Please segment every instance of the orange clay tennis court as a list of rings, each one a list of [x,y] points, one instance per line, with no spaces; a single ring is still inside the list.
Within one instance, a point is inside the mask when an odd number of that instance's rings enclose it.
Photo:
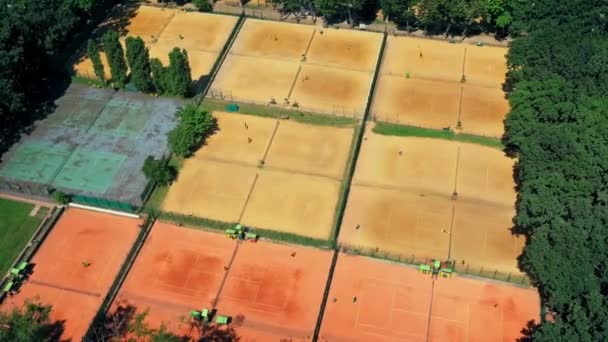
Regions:
[[[150,43],[158,39],[162,31],[166,27],[177,12],[173,10],[149,6],[140,6],[136,11],[133,17],[128,18],[128,23],[125,29],[127,36],[140,36],[146,43]]]
[[[244,166],[235,164],[190,158],[186,160],[180,172],[177,180],[172,184],[162,205],[164,211],[207,218],[220,221],[231,222],[239,221],[242,212],[247,202],[249,194],[257,179],[258,169],[252,166]]]
[[[440,129],[448,127],[455,128],[458,120],[462,84],[456,82],[452,82],[410,78],[399,76],[380,75],[377,87],[374,96],[371,111],[372,119],[385,122],[429,128]]]
[[[524,288],[488,281],[484,281],[457,276],[447,279],[439,279],[435,281],[433,295],[428,341],[438,342],[443,341],[514,341],[522,337],[521,330],[525,328],[528,321],[534,320],[538,323],[540,319],[540,303],[539,296],[536,290],[531,288]]]
[[[44,304],[52,305],[51,320],[66,321],[62,339],[78,341],[83,337],[92,321],[132,246],[139,232],[140,219],[126,217],[73,208],[68,208],[51,231],[32,260],[33,268],[32,274],[21,287],[19,293],[5,301],[5,307],[21,306],[26,299],[37,297]]]
[[[359,256],[340,254],[335,269],[319,335],[319,341],[426,341],[426,337],[432,289],[430,276],[420,275],[412,268]]]
[[[297,76],[293,85],[293,89],[289,98],[292,105],[296,103],[301,110],[320,113],[353,117],[359,118],[363,116],[369,93],[373,74],[370,72],[365,72],[311,65],[303,63],[300,71]]]
[[[192,51],[200,51],[213,52],[217,56],[224,46],[239,17],[232,16],[195,12],[176,12],[172,19],[166,26],[158,38],[156,45],[166,46],[171,49],[176,46],[185,49],[190,53]]]
[[[219,234],[177,226],[157,221],[153,227],[118,294],[112,306],[112,311],[120,307],[134,306],[139,312],[150,309],[147,321],[153,329],[164,323],[170,331],[177,333],[187,333],[189,327],[187,323],[191,310],[212,309],[226,271],[236,247],[236,242]]]
[[[296,62],[300,62],[301,58],[305,54],[313,36],[314,26],[292,24],[263,20],[247,19],[243,25],[230,51],[233,54],[271,58],[284,59]]]
[[[307,58],[306,62],[316,65],[321,65],[331,67],[344,68],[350,70],[363,71],[372,73],[375,69],[382,41],[382,35],[377,33],[360,31],[327,28],[316,30],[306,56]]]
[[[471,84],[496,88],[500,89],[505,80],[507,71],[506,56],[508,49],[503,47],[481,46],[467,45],[464,71],[467,79],[467,84]]]
[[[237,333],[243,341],[257,341],[310,340],[313,334],[324,292],[332,256],[330,251],[298,246],[275,244],[262,241],[255,244],[245,242],[240,244],[234,260],[230,268],[218,302],[218,313],[231,316]]]
[[[328,239],[330,234],[334,219],[335,211],[339,195],[340,181],[329,178],[262,169],[254,187],[244,212],[241,222],[248,226],[271,229],[321,239]]]
[[[523,238],[512,235],[511,231],[515,197],[513,177],[513,160],[505,157],[502,151],[483,146],[429,138],[382,136],[368,128],[365,135],[340,231],[339,241],[343,244],[368,248],[400,255],[405,258],[452,258],[458,260],[461,267],[497,271],[503,273],[520,273],[516,264],[516,257],[521,253]],[[455,190],[458,194],[457,199],[451,198]]]
[[[467,83],[463,86],[462,93],[460,117],[461,127],[458,131],[465,133],[495,137],[502,137],[504,130],[504,120],[510,109],[509,103],[500,87],[492,88],[472,85]]]
[[[413,268],[364,257],[345,254],[340,254],[337,263],[324,313],[318,341],[393,341],[398,340],[417,341],[513,341],[521,336],[520,332],[529,320],[539,320],[540,310],[539,298],[536,290],[454,276],[448,279],[440,278],[433,282],[431,276],[419,274]]]
[[[397,37],[389,36],[387,40],[383,59],[380,71],[380,75],[388,75],[404,77],[409,73],[410,77],[418,79],[424,79],[460,82],[463,72],[463,66],[465,55],[465,46],[462,44],[450,44],[444,41],[439,41],[428,39],[424,39],[405,37]]]
[[[325,176],[337,179],[342,179],[354,133],[354,127],[336,127],[316,125],[309,125],[292,121],[283,120],[278,123],[278,127],[267,155],[265,166],[272,169],[284,170],[315,175]]]
[[[233,101],[250,102],[260,104],[268,104],[273,100],[279,105],[283,104],[285,99],[289,97],[289,91],[297,75],[299,68],[299,62],[277,60],[271,59],[237,55],[229,55],[223,63],[213,83],[209,96],[217,98],[221,98]]]
[[[405,189],[413,193],[434,194],[447,197],[452,195],[455,186],[456,168],[458,160],[458,147],[456,143],[445,140],[413,137],[402,137],[381,135],[373,132],[373,125],[367,125],[353,180],[353,184],[369,185],[381,187],[389,187]]]
[[[254,166],[258,166],[259,162],[264,159],[265,154],[269,147],[275,129],[277,129],[278,121],[274,119],[255,116],[230,113],[216,111],[211,114],[217,119],[218,130],[206,140],[205,145],[195,153],[194,158],[204,160],[214,160],[238,163]]]

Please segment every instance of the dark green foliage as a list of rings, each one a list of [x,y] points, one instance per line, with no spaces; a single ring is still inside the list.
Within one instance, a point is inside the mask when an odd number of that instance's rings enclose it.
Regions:
[[[386,17],[386,19],[391,20],[399,26],[404,26],[408,28],[415,23],[416,19],[415,13],[412,7],[417,4],[420,0],[381,0],[380,3],[383,13]]]
[[[216,119],[212,116],[210,112],[199,110],[194,104],[190,104],[185,107],[180,108],[176,114],[179,119],[179,125],[168,134],[168,142],[171,152],[180,157],[187,157],[196,149],[203,144],[206,138],[216,130],[217,126]]]
[[[139,37],[126,37],[126,55],[131,73],[131,81],[139,91],[147,93],[153,91],[154,86],[152,82],[151,73],[149,53],[148,49],[145,45],[144,41]]]
[[[208,0],[192,0],[192,2],[197,9],[202,12],[212,12],[213,10],[213,3]]]
[[[185,97],[189,95],[192,83],[191,72],[189,64],[187,52],[176,47],[169,54],[169,61],[170,63],[165,73],[166,87],[165,92],[172,95],[177,95]]]
[[[569,1],[549,0],[529,2],[516,0],[512,2],[513,25],[516,31],[526,31],[524,35],[515,38],[508,57],[511,112],[507,117],[504,141],[509,152],[519,158],[516,179],[518,186],[517,216],[515,230],[526,235],[528,241],[521,259],[521,264],[538,286],[545,305],[553,320],[530,326],[527,332],[530,338],[539,341],[608,341],[608,335],[608,225],[608,84],[607,80],[608,62],[608,3],[596,1]]]
[[[50,318],[51,306],[43,305],[37,302],[31,301],[26,301],[25,305],[19,309],[15,308],[10,311],[4,311],[0,312],[0,342],[19,342],[42,341],[58,341],[64,329],[63,322],[51,322]]]
[[[105,74],[103,65],[101,59],[99,50],[98,43],[90,39],[87,43],[87,53],[92,62],[95,74],[98,78],[100,82],[105,83]]]
[[[58,190],[56,190],[52,192],[52,196],[55,201],[60,204],[66,204],[70,202],[70,196],[63,192]]]
[[[124,52],[119,40],[119,36],[117,32],[109,29],[102,37],[102,42],[104,50],[107,56],[111,72],[112,80],[118,87],[123,87],[127,79],[127,67],[125,59]]]
[[[157,160],[152,156],[148,156],[145,160],[142,170],[147,179],[157,183],[161,185],[166,185],[171,183],[177,177],[177,172],[175,168],[167,163],[167,161],[162,159]]]
[[[156,92],[162,94],[166,92],[167,88],[166,73],[167,73],[160,60],[156,58],[152,58],[150,63],[152,82]]]

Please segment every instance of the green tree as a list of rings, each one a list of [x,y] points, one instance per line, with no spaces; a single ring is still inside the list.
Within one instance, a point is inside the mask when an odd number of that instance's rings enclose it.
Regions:
[[[213,133],[217,127],[216,119],[212,116],[210,112],[199,110],[197,106],[192,103],[184,107],[179,108],[176,114],[179,120],[178,124],[173,130],[168,133],[168,142],[170,151],[179,157],[186,157],[190,156],[192,152],[204,143],[207,137]]]
[[[176,178],[177,174],[176,169],[167,163],[166,160],[161,159],[157,160],[152,156],[148,156],[145,160],[143,165],[142,170],[147,179],[155,182],[162,185],[166,185],[171,183]]]
[[[213,4],[208,0],[192,0],[192,2],[197,9],[201,12],[212,12],[213,10]]]
[[[116,83],[119,87],[123,87],[127,79],[127,67],[125,59],[124,52],[119,40],[119,36],[117,32],[109,29],[102,37],[103,48],[107,56],[112,76],[112,81]]]
[[[153,87],[155,88],[156,92],[162,94],[168,91],[167,79],[167,71],[160,60],[156,58],[152,58],[150,62],[151,74]]]
[[[105,76],[104,67],[101,60],[98,44],[92,40],[87,41],[87,51],[88,55],[91,60],[94,70],[95,74],[100,81],[105,84]]]
[[[154,87],[152,80],[149,53],[148,49],[145,45],[144,41],[139,37],[126,37],[126,56],[131,72],[131,80],[138,90],[144,92],[151,92]]]
[[[166,92],[173,95],[185,96],[189,95],[192,82],[191,71],[186,50],[181,50],[176,47],[169,54],[169,65],[166,71]]]
[[[326,20],[331,21],[338,18],[346,18],[349,23],[353,23],[357,13],[362,9],[366,1],[364,0],[350,0],[346,1],[340,0],[313,0],[314,5],[319,14],[325,17]]]
[[[20,310],[16,308],[10,311],[4,311],[0,312],[0,342],[20,342],[43,341],[58,341],[64,329],[62,322],[51,322],[50,315],[52,309],[51,306],[43,305],[36,301],[28,300]]]
[[[392,20],[394,22],[399,26],[405,26],[409,32],[410,27],[416,20],[415,13],[413,9],[415,5],[417,5],[420,0],[380,0],[381,9],[388,20]]]

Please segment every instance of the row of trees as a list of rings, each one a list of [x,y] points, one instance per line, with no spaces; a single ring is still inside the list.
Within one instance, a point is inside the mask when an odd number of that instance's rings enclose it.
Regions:
[[[169,53],[169,65],[165,67],[159,59],[155,58],[150,59],[149,51],[141,37],[127,37],[125,42],[126,48],[126,55],[123,49],[117,32],[109,30],[101,37],[102,47],[106,54],[111,74],[111,81],[115,87],[123,88],[129,79],[139,91],[147,93],[156,93],[182,96],[187,97],[190,93],[192,81],[187,52],[176,47]],[[105,83],[106,77],[100,54],[99,43],[89,39],[87,46],[87,53],[92,62],[95,74],[100,81]]]
[[[351,22],[375,20],[378,10],[382,10],[386,20],[392,21],[398,25],[407,29],[423,29],[431,33],[442,32],[446,35],[453,33],[461,34],[465,36],[473,30],[481,30],[505,34],[511,24],[514,7],[523,0],[347,0],[271,0],[270,2],[278,9],[287,14],[307,14],[312,13],[325,18],[329,21],[336,21],[347,20]]]
[[[526,33],[515,38],[508,56],[509,75],[507,88],[511,90],[509,98],[512,109],[505,122],[506,132],[504,139],[509,153],[518,156],[516,179],[518,187],[516,230],[527,237],[527,243],[520,261],[538,287],[548,313],[548,320],[528,331],[530,338],[539,341],[608,341],[608,201],[608,78],[608,2],[588,0],[563,1],[559,0],[519,1],[514,9],[513,26]]]

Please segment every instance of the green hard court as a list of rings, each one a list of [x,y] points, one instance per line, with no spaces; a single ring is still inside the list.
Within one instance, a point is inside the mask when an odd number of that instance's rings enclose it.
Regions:
[[[91,149],[78,148],[70,157],[52,183],[53,187],[60,187],[87,192],[103,193],[109,188],[122,164],[126,160],[126,156],[120,154],[109,152],[90,150]]]
[[[128,100],[113,98],[107,104],[91,128],[93,132],[110,134],[117,137],[136,138],[142,131],[149,119],[149,113],[144,111],[144,107],[141,103],[128,101]]]
[[[69,146],[65,144],[53,144],[38,142],[26,142],[20,146],[4,167],[0,171],[0,175],[9,178],[46,184],[50,183],[53,179],[71,153]]]

